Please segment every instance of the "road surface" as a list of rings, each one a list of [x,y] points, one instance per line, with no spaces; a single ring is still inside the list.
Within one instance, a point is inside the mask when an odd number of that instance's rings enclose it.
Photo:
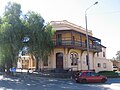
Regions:
[[[96,83],[92,84],[84,84],[76,83],[74,80],[70,79],[63,79],[53,78],[37,77],[30,76],[20,77],[14,77],[8,76],[4,77],[3,75],[0,75],[0,90],[120,90],[120,78],[116,78],[108,79],[108,81],[104,84],[99,83],[95,84]]]

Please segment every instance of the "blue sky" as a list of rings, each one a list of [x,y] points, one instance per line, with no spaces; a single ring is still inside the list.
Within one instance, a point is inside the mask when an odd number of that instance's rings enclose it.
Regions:
[[[101,39],[103,45],[107,47],[107,53],[106,51],[107,58],[110,58],[114,57],[117,51],[120,50],[120,31],[119,33],[120,27],[120,0],[0,0],[0,14],[1,16],[4,11],[4,8],[8,1],[20,3],[22,8],[21,8],[24,14],[25,13],[30,10],[40,13],[41,15],[47,22],[59,20],[67,20],[70,22],[74,23],[83,27],[85,27],[85,20],[84,16],[85,12],[86,9],[97,1],[98,1],[98,4],[92,7],[87,11],[88,23],[88,29],[93,31],[93,36],[94,36]]]

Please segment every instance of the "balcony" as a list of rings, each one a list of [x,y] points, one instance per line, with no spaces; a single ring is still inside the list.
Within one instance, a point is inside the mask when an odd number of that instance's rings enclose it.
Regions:
[[[55,47],[59,47],[70,48],[78,49],[86,51],[87,50],[87,46],[85,42],[78,41],[66,40],[56,41],[58,40],[53,40]],[[90,52],[91,51],[95,52],[99,52],[103,49],[101,49],[101,44],[97,43],[92,44],[91,42],[89,45]]]

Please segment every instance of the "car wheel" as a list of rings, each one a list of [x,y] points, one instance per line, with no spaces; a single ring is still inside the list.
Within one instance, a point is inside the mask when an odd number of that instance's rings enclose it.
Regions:
[[[106,79],[104,78],[100,81],[103,83],[107,82],[106,81]]]
[[[84,79],[80,82],[85,83],[88,81],[85,79]]]

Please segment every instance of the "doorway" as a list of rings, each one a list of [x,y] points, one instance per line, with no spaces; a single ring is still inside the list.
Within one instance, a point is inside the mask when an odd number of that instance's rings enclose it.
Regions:
[[[63,69],[63,53],[56,53],[56,68]]]

